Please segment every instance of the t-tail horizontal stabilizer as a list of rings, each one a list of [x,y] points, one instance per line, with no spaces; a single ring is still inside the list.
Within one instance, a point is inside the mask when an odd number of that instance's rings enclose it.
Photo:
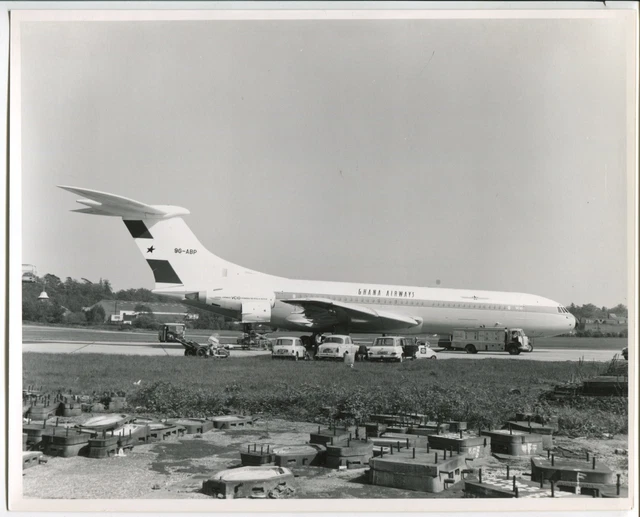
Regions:
[[[84,197],[76,201],[87,207],[78,209],[73,211],[87,214],[109,216],[118,216],[127,219],[166,219],[190,214],[189,210],[181,207],[166,205],[151,205],[113,194],[103,192],[89,189],[59,185],[58,187]]]

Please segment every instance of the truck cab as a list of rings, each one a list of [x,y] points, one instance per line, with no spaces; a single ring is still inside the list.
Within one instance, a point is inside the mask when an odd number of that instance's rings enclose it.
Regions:
[[[358,345],[354,344],[350,336],[346,335],[330,335],[324,337],[322,344],[318,348],[317,354],[315,355],[315,359],[319,360],[324,359],[336,359],[341,360],[348,354],[354,357],[359,349]]]
[[[158,337],[160,342],[176,342],[175,336],[181,339],[184,339],[186,335],[186,329],[185,324],[179,323],[168,323],[162,325],[159,329]]]
[[[300,360],[305,358],[306,350],[302,343],[301,339],[298,337],[278,337],[272,347],[272,359],[287,359]]]
[[[369,361],[388,361],[403,362],[404,356],[404,349],[407,345],[409,341],[405,338],[400,336],[385,336],[376,338],[369,349]]]

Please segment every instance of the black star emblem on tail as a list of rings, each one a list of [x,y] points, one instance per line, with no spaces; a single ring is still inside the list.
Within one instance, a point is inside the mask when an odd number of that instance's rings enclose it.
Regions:
[[[153,245],[151,247],[147,248],[147,253],[153,253],[153,252],[155,249]]]

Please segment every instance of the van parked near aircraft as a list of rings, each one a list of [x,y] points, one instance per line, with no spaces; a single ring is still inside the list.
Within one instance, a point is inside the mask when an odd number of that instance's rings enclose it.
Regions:
[[[404,348],[409,344],[409,340],[407,338],[399,336],[385,336],[376,338],[369,349],[369,361],[388,361],[403,362],[404,358]]]

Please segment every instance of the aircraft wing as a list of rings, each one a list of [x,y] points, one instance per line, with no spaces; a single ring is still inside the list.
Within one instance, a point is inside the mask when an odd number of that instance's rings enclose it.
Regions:
[[[345,324],[349,323],[358,326],[365,326],[369,324],[377,328],[411,328],[422,323],[412,317],[386,311],[374,309],[356,304],[342,302],[321,298],[295,298],[281,300],[282,302],[300,307],[302,311],[292,315],[303,324],[312,327],[330,326],[340,323]]]

